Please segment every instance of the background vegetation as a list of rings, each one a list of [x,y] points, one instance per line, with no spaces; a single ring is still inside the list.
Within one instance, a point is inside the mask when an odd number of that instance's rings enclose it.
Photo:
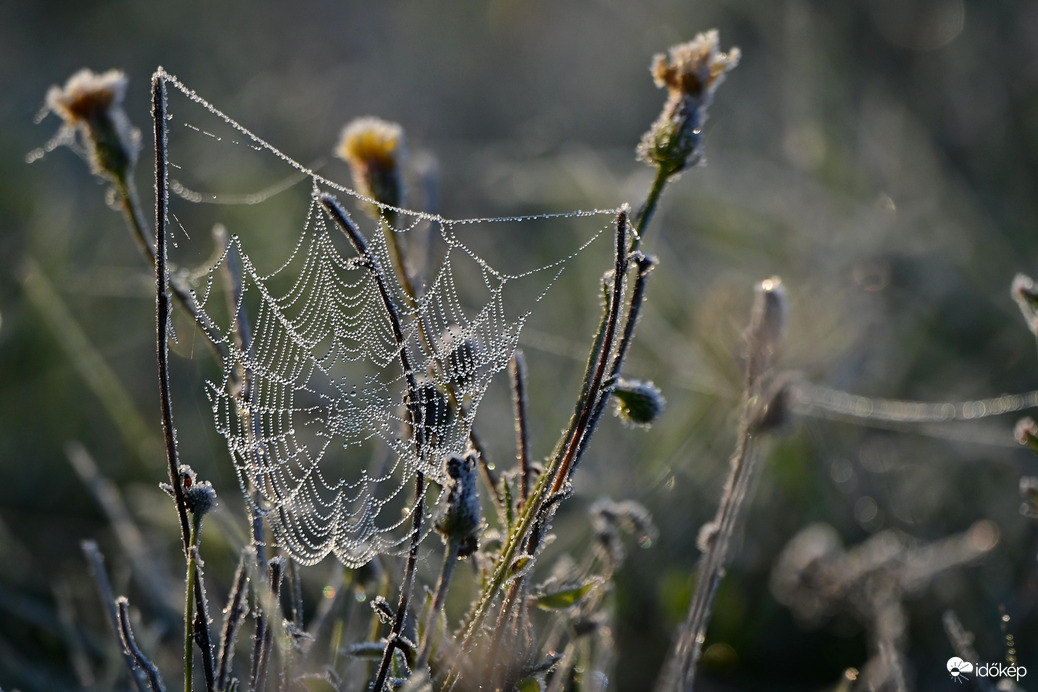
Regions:
[[[827,2],[412,2],[390,4],[301,2],[263,8],[251,3],[3,3],[0,14],[0,325],[0,686],[27,689],[76,688],[75,660],[66,644],[68,627],[85,628],[88,658],[109,645],[78,543],[98,538],[116,578],[125,565],[108,523],[67,460],[66,445],[78,439],[125,495],[156,554],[177,563],[174,515],[156,486],[164,478],[155,387],[152,280],[100,185],[67,149],[27,166],[24,155],[50,138],[58,121],[32,124],[46,90],[83,66],[127,71],[129,118],[147,131],[147,79],[159,63],[257,133],[302,161],[325,157],[346,120],[370,113],[403,123],[414,153],[436,158],[441,213],[452,218],[613,206],[642,199],[653,171],[634,161],[633,148],[663,102],[646,69],[653,54],[716,25],[724,47],[740,45],[744,59],[719,94],[706,129],[707,166],[688,172],[668,190],[648,248],[661,258],[627,371],[660,384],[670,404],[664,418],[648,433],[605,422],[577,477],[577,496],[556,523],[560,550],[586,540],[584,509],[602,495],[641,501],[652,511],[661,534],[652,548],[637,551],[619,576],[616,688],[636,690],[653,677],[688,604],[697,557],[696,532],[714,514],[734,437],[740,388],[739,335],[748,317],[753,281],[778,273],[789,289],[791,325],[783,362],[816,383],[871,396],[925,400],[962,400],[1036,388],[1035,345],[1007,291],[1016,271],[1033,272],[1038,258],[1038,7],[1025,3],[965,3],[954,0]],[[922,690],[948,684],[943,662],[953,653],[940,625],[943,610],[955,608],[987,661],[1004,657],[1000,606],[1010,615],[1022,663],[1038,671],[1037,526],[1019,513],[1018,481],[1035,462],[1011,440],[1012,418],[898,430],[800,416],[768,456],[738,552],[716,604],[704,667],[715,689],[824,689],[869,657],[862,624],[846,613],[808,629],[775,600],[767,585],[775,559],[790,538],[809,522],[829,522],[850,546],[887,527],[930,542],[991,518],[1000,529],[1000,545],[981,563],[942,576],[908,601],[910,674]],[[595,310],[574,323],[570,294],[558,292],[523,341],[531,366],[531,403],[542,456],[562,423],[577,381]],[[199,429],[184,459],[216,484],[233,541],[238,491],[222,443],[209,429]],[[84,381],[72,350],[96,373],[103,362],[129,408],[114,414]],[[231,548],[206,555],[213,578],[226,580],[237,553]],[[66,309],[91,345],[84,351],[69,328],[54,329],[54,306]],[[592,299],[597,263],[577,300]],[[492,443],[505,456],[512,438]]]

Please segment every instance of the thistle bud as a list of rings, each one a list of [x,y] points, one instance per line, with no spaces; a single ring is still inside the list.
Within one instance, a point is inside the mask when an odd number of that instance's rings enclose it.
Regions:
[[[643,137],[637,149],[639,159],[658,168],[668,177],[697,164],[702,159],[701,142],[701,130],[707,118],[707,109],[712,101],[714,92],[723,80],[726,73],[738,64],[740,57],[739,48],[733,48],[727,53],[718,52],[718,31],[710,30],[689,42],[672,47],[668,55],[657,54],[651,69],[657,87],[668,89],[668,99],[659,117]]]
[[[400,207],[404,204],[404,186],[402,174],[402,162],[407,157],[402,126],[374,117],[364,117],[353,120],[344,128],[335,154],[349,164],[354,183],[358,191],[381,205]],[[377,218],[383,211],[377,207],[373,210]]]
[[[646,382],[635,380],[627,380],[620,378],[614,385],[612,393],[616,400],[615,414],[630,425],[648,427],[661,415],[665,407],[666,402],[659,389],[651,382]]]
[[[180,483],[184,497],[186,509],[196,515],[201,516],[212,510],[217,505],[217,498],[215,490],[209,481],[198,481],[196,472],[189,466],[182,463],[179,467]],[[172,497],[175,497],[175,491],[169,483],[160,483],[160,488]]]
[[[453,454],[445,458],[444,467],[448,479],[447,488],[446,511],[436,524],[436,528],[442,535],[445,543],[455,541],[458,545],[458,556],[464,557],[474,553],[478,548],[478,538],[482,523],[476,476],[476,457],[472,454],[465,457]]]
[[[46,95],[46,109],[64,120],[64,130],[72,136],[79,135],[93,173],[115,180],[124,180],[131,172],[136,162],[141,134],[130,124],[122,105],[128,80],[122,71],[110,70],[102,74],[96,74],[86,68],[71,76],[64,87],[52,86]]]

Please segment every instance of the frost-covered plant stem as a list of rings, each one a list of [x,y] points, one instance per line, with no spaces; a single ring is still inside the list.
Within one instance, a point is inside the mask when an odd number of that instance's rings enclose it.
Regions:
[[[444,559],[433,600],[430,606],[426,619],[423,632],[424,640],[415,664],[415,669],[420,669],[426,666],[429,660],[436,625],[439,615],[442,610],[446,595],[454,569],[457,563],[460,545],[457,540],[448,540],[444,547]]]
[[[387,680],[394,652],[397,648],[402,649],[407,645],[402,639],[402,634],[405,624],[414,583],[422,525],[422,519],[425,509],[424,501],[425,493],[425,474],[418,472],[415,491],[416,497],[412,518],[412,528],[410,549],[408,555],[403,582],[401,583],[399,603],[372,689],[376,692],[382,692]]]
[[[116,602],[120,638],[126,651],[131,655],[134,661],[146,674],[150,688],[154,692],[166,692],[158,669],[145,655],[137,645],[129,618],[129,611],[128,600],[124,597],[120,597]]]
[[[198,638],[199,644],[207,654],[203,659],[206,663],[204,673],[208,686],[212,686],[214,676],[211,664],[211,642],[208,613],[202,589],[194,587],[201,579],[196,558],[192,559],[194,543],[178,458],[172,412],[168,362],[168,334],[170,318],[170,307],[166,244],[167,240],[168,185],[167,174],[167,134],[165,73],[159,70],[152,79],[153,115],[155,142],[156,242],[155,263],[156,276],[157,354],[161,413],[170,481],[181,529],[184,552],[190,570],[187,579],[188,598],[193,597],[197,606]],[[195,619],[186,613],[185,630],[193,630]]]
[[[117,641],[122,641],[123,637],[121,624],[116,603],[111,584],[104,566],[104,559],[95,540],[85,540],[81,545],[87,564],[99,593],[100,599],[110,623]],[[124,642],[121,648],[123,657],[131,678],[141,692],[144,692],[144,683],[133,653]]]
[[[732,543],[745,515],[749,491],[759,473],[757,439],[766,427],[769,415],[777,402],[765,400],[770,391],[772,357],[778,348],[785,321],[785,300],[781,282],[776,279],[769,279],[758,286],[753,312],[746,334],[747,353],[742,412],[735,451],[731,460],[731,468],[715,519],[701,530],[699,542],[705,553],[700,567],[695,590],[686,621],[677,638],[676,645],[658,686],[660,692],[675,690],[691,691],[694,685],[696,669],[717,589],[723,576]]]
[[[195,612],[194,608],[195,582],[194,576],[197,566],[197,542],[201,519],[201,515],[193,513],[192,517],[190,537],[190,546],[187,552],[187,571],[185,579],[186,586],[185,605],[184,663],[185,679],[184,688],[186,692],[191,692],[193,688],[193,650],[195,623]]]
[[[513,576],[513,562],[524,549],[532,527],[544,519],[545,504],[560,494],[566,486],[583,436],[591,433],[587,426],[593,414],[612,352],[612,345],[619,321],[624,279],[627,269],[628,213],[626,207],[616,216],[615,257],[607,315],[593,344],[591,361],[593,365],[581,386],[582,394],[578,409],[549,464],[532,490],[502,548],[493,571],[475,601],[459,632],[459,648],[463,656],[471,650],[494,601]],[[445,689],[450,689],[457,683],[460,676],[460,660],[456,660],[448,674]]]
[[[665,187],[673,177],[662,168],[657,168],[656,174],[645,201],[639,209],[633,220],[634,233],[631,242],[630,248],[632,252],[639,248],[645,232],[651,223]]]
[[[418,388],[397,309],[392,300],[382,269],[370,252],[366,240],[335,198],[331,194],[323,193],[319,197],[320,203],[347,237],[375,280],[392,328],[408,390],[407,411],[414,437],[415,452],[420,457],[424,454],[425,444],[423,427],[417,418],[416,407],[409,404],[417,401]],[[394,651],[404,646],[401,636],[405,623],[414,581],[425,503],[425,474],[419,470],[416,480],[415,502],[412,512],[411,542],[403,581],[400,588],[400,599],[373,688],[377,692],[381,692],[387,680]]]

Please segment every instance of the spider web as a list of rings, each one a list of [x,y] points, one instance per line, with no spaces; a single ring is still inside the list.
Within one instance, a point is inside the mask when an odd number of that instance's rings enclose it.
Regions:
[[[364,214],[373,202],[283,154],[170,77],[169,126],[171,261],[182,280],[189,282],[210,338],[223,355],[218,375],[206,383],[216,430],[225,438],[244,497],[268,525],[276,542],[296,560],[309,565],[332,553],[347,566],[360,566],[379,554],[401,552],[409,539],[413,480],[418,471],[442,485],[444,455],[465,454],[478,407],[494,376],[508,365],[528,317],[573,259],[607,233],[616,210],[574,211],[553,215],[451,220],[432,214],[384,208],[381,223]],[[329,193],[352,208],[370,247],[364,262],[320,204],[320,194]],[[412,296],[394,273],[390,246],[394,240],[430,260],[411,270],[419,278]],[[398,340],[378,284],[380,277],[399,316],[402,340]],[[225,222],[232,233],[207,232]]]

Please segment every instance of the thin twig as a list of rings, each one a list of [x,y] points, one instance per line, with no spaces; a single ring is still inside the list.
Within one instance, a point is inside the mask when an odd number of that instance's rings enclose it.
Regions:
[[[408,389],[407,409],[410,423],[414,432],[416,449],[420,456],[424,450],[424,429],[418,418],[420,414],[417,405],[417,383],[406,344],[400,316],[385,280],[383,271],[374,255],[370,252],[367,241],[334,196],[327,193],[321,193],[318,200],[347,237],[374,278],[390,322]]]
[[[503,509],[505,501],[498,484],[498,482],[487,456],[485,447],[475,429],[471,427],[469,435],[469,440],[471,445],[477,456],[480,474],[485,484],[489,489],[493,497],[495,504],[499,509]]]
[[[730,461],[731,469],[714,521],[705,527],[700,539],[705,551],[687,619],[678,636],[674,650],[658,686],[660,691],[680,690],[691,692],[694,685],[696,669],[717,589],[723,576],[732,543],[745,515],[748,494],[759,471],[757,444],[764,392],[770,374],[772,359],[780,344],[785,318],[785,298],[779,279],[769,279],[758,286],[750,324],[746,332],[747,353],[742,412],[735,453]]]
[[[529,494],[531,470],[530,465],[529,440],[527,412],[526,385],[526,370],[525,359],[521,351],[517,350],[512,357],[509,371],[511,377],[516,435],[516,446],[519,469],[519,491],[521,502],[525,504]]]
[[[371,689],[375,692],[380,692],[384,689],[395,649],[405,647],[401,637],[405,624],[415,577],[424,508],[425,488],[425,475],[418,471],[416,481],[415,506],[412,512],[412,531],[410,548],[405,569],[404,579],[401,585],[399,602],[392,626],[374,683]]]
[[[101,603],[104,608],[114,635],[117,640],[121,640],[121,629],[113,591],[104,566],[104,559],[95,540],[84,540],[81,545],[89,569],[99,593]],[[145,681],[141,675],[142,670],[138,668],[131,652],[122,646],[121,651],[131,677],[140,692],[145,692]]]
[[[629,348],[633,338],[634,331],[645,295],[649,275],[655,265],[655,258],[636,251],[630,254],[638,269],[628,304],[623,332],[619,340],[606,382],[610,389],[619,377]],[[596,405],[589,427],[591,431],[595,429],[605,410],[609,397],[605,395],[600,397]],[[582,439],[576,457],[578,461],[582,458],[591,439],[591,434],[586,434]]]
[[[608,362],[611,356],[613,343],[621,309],[624,279],[627,273],[628,259],[627,249],[628,211],[625,206],[617,216],[616,247],[609,312],[598,360],[584,403],[577,426],[569,440],[567,449],[554,476],[551,494],[559,493],[569,481],[571,469],[577,460],[577,452],[584,436],[590,432],[588,425],[600,395]]]
[[[367,241],[335,198],[327,193],[320,193],[319,198],[320,203],[346,235],[374,278],[392,328],[402,369],[408,386],[406,407],[414,438],[415,453],[422,462],[425,451],[425,435],[417,398],[418,388],[401,324],[401,320],[386,283],[383,271],[368,247]],[[401,637],[405,623],[414,582],[424,510],[425,488],[425,474],[420,469],[416,474],[415,504],[412,513],[412,526],[411,541],[398,606],[373,687],[376,692],[381,692],[387,680],[394,651],[404,646]]]
[[[217,668],[216,689],[221,690],[226,689],[229,683],[231,665],[238,630],[247,612],[246,595],[248,551],[243,551],[236,572],[234,582],[228,598],[228,604],[224,612],[224,621],[219,651]]]
[[[269,592],[263,592],[262,581],[256,593],[258,604],[258,610],[264,614],[263,620],[257,619],[257,628],[255,638],[252,665],[250,689],[256,692],[263,690],[266,684],[266,679],[273,643],[273,623],[278,621],[277,612],[280,603],[279,598],[283,576],[284,559],[278,558],[269,561],[267,567],[266,583],[269,587]]]
[[[168,334],[171,316],[167,267],[167,215],[168,209],[166,89],[164,72],[159,71],[153,77],[153,116],[155,140],[156,248],[157,351],[161,412],[169,475],[179,519],[185,558],[190,548],[190,526],[187,507],[179,469],[179,465],[172,414],[168,361]]]
[[[136,643],[129,618],[128,603],[126,597],[120,597],[115,601],[119,628],[119,634],[125,650],[130,654],[135,662],[144,672],[147,677],[150,688],[153,692],[164,692],[164,687],[159,670],[145,655]]]
[[[634,231],[630,247],[631,252],[638,250],[643,239],[646,231],[654,216],[663,192],[667,184],[674,177],[659,167],[646,199],[634,218]]]
[[[191,563],[191,530],[179,466],[172,412],[168,359],[168,336],[171,316],[167,260],[168,169],[165,72],[160,69],[152,78],[153,95],[152,104],[155,142],[156,244],[156,262],[157,357],[160,394],[160,404],[169,475],[181,528],[185,558]],[[201,579],[196,568],[194,580],[189,578],[188,589],[194,591],[201,627],[197,628],[199,643],[209,654],[203,659],[211,663],[211,639],[204,595],[200,589],[192,589],[192,583]],[[214,676],[210,664],[205,671],[206,682],[211,686]]]
[[[460,544],[458,540],[448,540],[444,547],[444,558],[434,597],[427,615],[424,630],[424,641],[415,664],[415,669],[424,668],[428,662],[431,650],[434,630],[445,600],[446,594],[453,572],[454,568],[457,563]]]
[[[145,539],[130,513],[116,486],[100,472],[93,457],[79,441],[72,441],[67,444],[65,450],[69,462],[102,508],[133,568],[133,575],[147,597],[147,601],[161,610],[164,617],[172,623],[179,615],[170,598],[171,584],[162,571],[157,569]]]

